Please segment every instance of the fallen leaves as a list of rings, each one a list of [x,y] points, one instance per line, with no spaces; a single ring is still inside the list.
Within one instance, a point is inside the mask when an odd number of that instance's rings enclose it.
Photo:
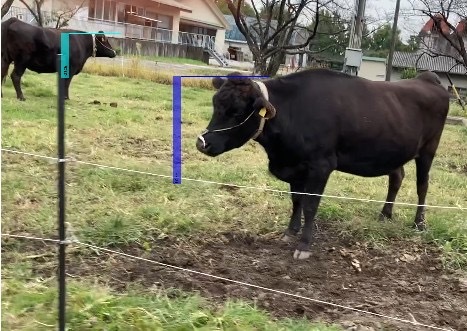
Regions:
[[[357,259],[354,253],[345,249],[346,248],[342,248],[339,252],[340,252],[341,256],[347,259],[350,263],[353,268],[358,272],[362,272],[362,269],[360,261],[358,260]]]

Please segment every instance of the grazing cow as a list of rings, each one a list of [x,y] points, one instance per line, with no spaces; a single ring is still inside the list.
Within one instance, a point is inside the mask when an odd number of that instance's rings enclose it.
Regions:
[[[21,89],[21,78],[25,71],[27,69],[40,73],[50,73],[57,72],[57,54],[60,54],[60,37],[61,33],[72,32],[83,32],[78,30],[45,28],[35,26],[21,21],[16,18],[11,18],[2,23],[1,28],[1,78],[3,83],[8,72],[9,65],[13,62],[14,68],[11,77],[18,99],[24,101],[25,99]],[[115,52],[112,48],[102,31],[95,35],[85,34],[74,34],[70,35],[69,48],[69,78],[65,80],[65,99],[69,98],[69,86],[74,75],[80,73],[85,63],[89,57],[107,57],[112,58],[116,56]]]
[[[419,230],[425,230],[424,207],[430,170],[443,130],[449,107],[449,95],[436,74],[429,72],[419,74],[416,78],[394,82],[376,82],[325,69],[315,69],[257,82],[242,77],[214,78],[212,84],[218,90],[213,97],[213,115],[205,131],[197,138],[196,146],[199,151],[212,157],[242,146],[251,139],[257,141],[266,151],[269,161],[269,171],[279,179],[290,184],[290,190],[307,194],[291,194],[293,207],[289,225],[282,238],[285,242],[296,236],[301,228],[302,209],[305,219],[300,240],[294,254],[295,259],[309,258],[315,216],[329,177],[334,170],[364,177],[390,176],[387,197],[380,218],[391,218],[394,202],[404,176],[404,165],[414,158],[416,164],[418,204],[414,225]],[[238,72],[228,76],[241,76]]]

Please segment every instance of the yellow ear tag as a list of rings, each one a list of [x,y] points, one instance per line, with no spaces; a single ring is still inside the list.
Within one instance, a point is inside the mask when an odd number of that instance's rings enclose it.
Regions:
[[[261,108],[260,112],[259,110],[259,115],[263,117],[265,117],[267,110],[266,112],[266,108],[262,107],[264,108]]]

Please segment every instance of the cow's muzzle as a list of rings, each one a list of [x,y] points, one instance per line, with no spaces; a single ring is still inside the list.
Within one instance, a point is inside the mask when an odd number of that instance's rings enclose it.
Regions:
[[[204,137],[204,133],[205,135],[208,131],[209,130],[205,130],[197,137],[196,146],[199,151],[203,153],[207,154],[208,149],[210,145],[207,143]]]

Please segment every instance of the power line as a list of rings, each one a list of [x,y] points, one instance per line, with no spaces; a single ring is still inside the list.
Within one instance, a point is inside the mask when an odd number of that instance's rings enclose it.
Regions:
[[[221,182],[201,179],[181,177],[183,180],[223,186],[271,192],[275,193],[317,196],[327,198],[374,203],[384,203],[407,206],[416,206],[414,207],[423,206],[428,208],[443,209],[460,210],[462,211],[467,210],[467,207],[460,206],[426,205],[428,204],[420,205],[414,203],[400,202],[387,202],[383,200],[379,200],[367,198],[362,198],[343,196],[324,194],[317,194],[274,189],[265,187],[260,187]],[[172,179],[172,176],[143,171],[136,170],[106,165],[90,162],[77,160],[73,158],[67,161],[101,168],[115,170],[139,174]],[[21,151],[2,148],[1,151],[16,154],[22,154],[39,158],[58,160],[57,158],[45,156],[28,152],[23,152]]]

